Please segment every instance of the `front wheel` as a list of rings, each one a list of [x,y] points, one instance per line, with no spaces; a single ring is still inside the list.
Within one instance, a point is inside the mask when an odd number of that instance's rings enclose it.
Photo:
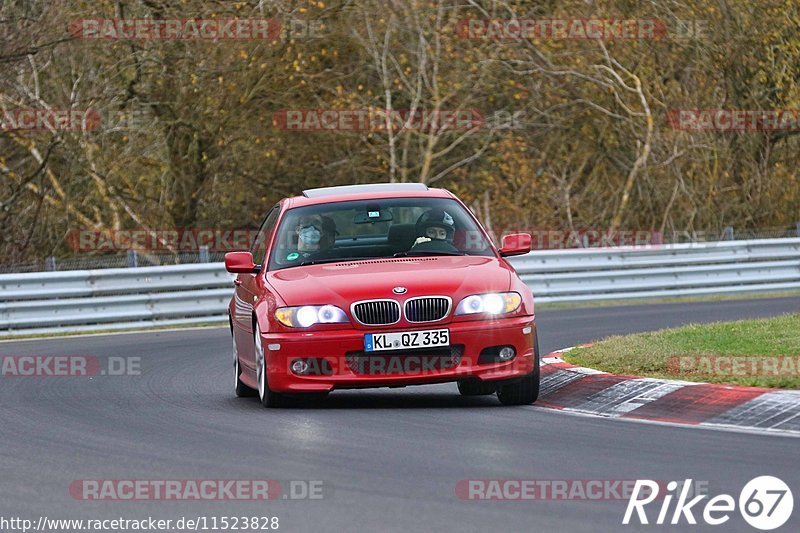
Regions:
[[[540,368],[538,338],[538,331],[534,338],[534,371],[521,379],[514,382],[498,386],[497,391],[498,398],[503,405],[528,405],[534,403],[538,398],[540,386]]]
[[[258,389],[259,399],[264,407],[279,407],[285,405],[285,396],[270,389],[268,383],[268,367],[262,342],[260,329],[256,320],[254,330],[255,354],[257,373]]]
[[[233,327],[231,323],[233,361],[234,359],[234,392],[237,397],[255,397],[258,392],[241,381],[241,369],[235,337],[233,331]]]
[[[533,403],[538,399],[540,381],[538,371],[532,373],[518,381],[510,384],[498,386],[497,393],[498,398],[503,405],[528,405]]]
[[[256,391],[241,381],[241,370],[238,358],[238,355],[235,355],[234,371],[235,377],[235,387],[234,392],[237,397],[253,397],[256,395]]]

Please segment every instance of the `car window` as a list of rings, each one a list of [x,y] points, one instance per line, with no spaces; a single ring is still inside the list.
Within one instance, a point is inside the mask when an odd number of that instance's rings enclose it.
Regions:
[[[283,217],[270,256],[269,269],[273,270],[318,262],[330,262],[409,255],[494,255],[488,238],[460,203],[448,198],[391,198],[330,203],[289,209]]]
[[[275,205],[270,211],[264,221],[259,231],[253,246],[252,252],[255,264],[263,264],[265,257],[268,242],[274,228],[280,212],[280,205]]]

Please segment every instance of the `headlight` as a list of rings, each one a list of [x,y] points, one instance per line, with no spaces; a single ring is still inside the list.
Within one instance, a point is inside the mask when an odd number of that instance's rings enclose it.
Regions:
[[[323,306],[309,306],[287,307],[280,308],[276,310],[275,315],[276,320],[282,324],[289,327],[298,327],[307,328],[316,324],[337,323],[350,322],[344,311],[337,307],[332,305],[325,305]]]
[[[485,313],[485,314],[498,315],[510,313],[518,309],[521,303],[521,296],[515,292],[507,292],[505,293],[492,293],[468,296],[461,300],[455,311],[455,315],[463,315]]]

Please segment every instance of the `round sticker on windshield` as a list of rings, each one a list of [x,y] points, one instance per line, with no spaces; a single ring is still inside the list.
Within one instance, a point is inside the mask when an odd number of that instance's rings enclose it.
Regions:
[[[293,252],[289,254],[288,254],[286,258],[287,260],[292,261],[298,258],[299,257],[299,253]]]

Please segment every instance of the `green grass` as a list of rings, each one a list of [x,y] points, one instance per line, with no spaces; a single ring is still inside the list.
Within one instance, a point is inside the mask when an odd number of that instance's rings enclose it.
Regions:
[[[630,335],[609,337],[589,347],[575,349],[564,354],[564,359],[573,364],[603,370],[611,373],[764,387],[800,389],[800,369],[796,366],[800,358],[800,313],[784,315],[774,318],[705,324],[691,324],[683,327]],[[723,363],[722,372],[714,370],[714,359],[702,359],[690,368],[694,356],[748,356],[748,359],[736,359],[748,365],[748,370],[728,371],[727,363]],[[778,362],[779,375],[762,366],[767,356],[787,356]]]

